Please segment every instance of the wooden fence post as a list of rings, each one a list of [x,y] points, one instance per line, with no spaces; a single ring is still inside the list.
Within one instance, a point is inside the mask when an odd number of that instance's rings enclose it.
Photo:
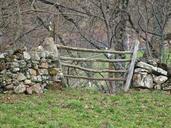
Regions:
[[[58,67],[61,71],[61,77],[60,75],[61,79],[61,83],[63,87],[67,87],[67,86],[64,76],[61,62],[60,58],[60,54],[58,50],[59,50],[57,46],[56,46],[58,53],[58,58],[57,56],[58,60],[58,64],[60,64],[58,66],[60,67]]]
[[[140,42],[137,40],[136,40],[134,49],[132,57],[132,61],[131,62],[128,70],[127,79],[125,84],[124,91],[127,92],[129,90],[131,82],[133,75],[135,64],[137,58],[137,54],[139,47]]]

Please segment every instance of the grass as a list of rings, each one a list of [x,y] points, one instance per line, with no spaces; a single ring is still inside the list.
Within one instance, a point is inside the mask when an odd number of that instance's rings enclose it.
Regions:
[[[163,55],[163,63],[165,63],[171,66],[171,50],[166,50]]]
[[[50,90],[45,93],[46,94],[29,96],[25,95],[7,95],[0,94],[0,128],[162,128],[171,128],[171,96],[163,92],[157,91],[146,91],[144,92],[132,91],[128,93],[122,93],[115,96],[103,94],[97,92],[83,89],[67,89],[62,91],[55,90],[55,91]]]

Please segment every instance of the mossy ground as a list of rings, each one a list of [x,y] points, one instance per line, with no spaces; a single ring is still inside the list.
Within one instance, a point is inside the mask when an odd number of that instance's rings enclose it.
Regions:
[[[131,91],[128,93],[122,93],[115,95],[110,95],[104,94],[97,92],[84,89],[66,89],[62,91],[56,90],[48,90],[45,94],[39,95],[16,95],[0,94],[0,128],[64,128],[171,128],[171,95],[165,93],[160,91]]]

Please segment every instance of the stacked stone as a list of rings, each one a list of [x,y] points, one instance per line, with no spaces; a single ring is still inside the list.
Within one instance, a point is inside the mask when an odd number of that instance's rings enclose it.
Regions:
[[[168,76],[168,71],[165,70],[156,66],[155,64],[155,66],[150,64],[148,64],[144,62],[138,62],[136,66],[137,67],[134,72],[133,81],[133,86],[136,87],[146,88],[151,89],[166,90],[166,91],[171,89],[171,85],[170,80]]]
[[[19,49],[11,53],[5,54],[0,54],[0,91],[3,92],[25,93],[29,94],[36,93],[43,93],[43,92],[48,85],[53,84],[54,81],[60,81],[60,80],[62,73],[61,73],[59,68],[58,67],[58,58],[56,58],[54,54],[49,52],[42,49],[39,49],[29,52],[22,50]]]

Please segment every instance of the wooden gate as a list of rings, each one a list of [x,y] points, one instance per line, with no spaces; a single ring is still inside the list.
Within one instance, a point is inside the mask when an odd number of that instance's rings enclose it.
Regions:
[[[95,81],[97,85],[97,81],[100,83],[99,81],[104,81],[104,82],[100,84],[108,83],[106,87],[110,93],[113,93],[115,89],[117,82],[120,84],[122,83],[122,89],[124,89],[124,91],[128,91],[131,83],[131,81],[133,74],[134,66],[136,61],[138,48],[139,46],[139,42],[138,40],[135,44],[134,49],[131,51],[124,51],[104,50],[93,49],[79,48],[60,45],[57,45],[60,55],[60,66],[61,66],[64,78],[63,80],[65,85],[70,86],[71,80],[75,82],[72,83],[76,84],[78,81],[85,80],[86,80],[88,85],[91,84],[91,81]],[[101,63],[101,65],[100,66],[97,64]],[[119,67],[120,69],[117,68]]]

